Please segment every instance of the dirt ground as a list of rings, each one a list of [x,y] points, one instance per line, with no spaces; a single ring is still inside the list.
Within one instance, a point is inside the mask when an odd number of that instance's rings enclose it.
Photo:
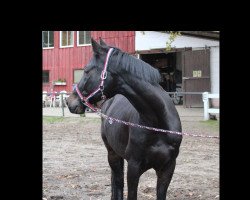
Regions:
[[[68,200],[109,200],[111,195],[110,170],[107,160],[107,153],[102,141],[100,134],[100,118],[81,117],[77,118],[69,117],[62,118],[54,117],[45,117],[43,121],[43,200],[57,200],[61,199]],[[176,168],[168,190],[167,200],[202,200],[219,199],[219,139],[200,138],[194,137],[184,136],[177,162]],[[219,128],[218,123],[205,123],[189,116],[181,116],[181,119],[184,132],[196,133],[206,135],[219,135]],[[156,199],[155,189],[156,183],[156,173],[151,169],[146,172],[141,176],[138,189],[138,199],[147,200],[151,200]],[[126,161],[125,163],[125,179],[124,196],[127,197],[126,176]]]

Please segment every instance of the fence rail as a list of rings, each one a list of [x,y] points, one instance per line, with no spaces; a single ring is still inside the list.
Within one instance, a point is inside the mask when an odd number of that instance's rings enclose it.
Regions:
[[[219,100],[219,94],[211,94],[207,92],[204,92],[202,95],[203,100],[204,104],[204,120],[208,120],[209,118],[209,113],[212,113],[219,114],[219,109],[217,108],[210,108],[209,98],[210,99],[218,98]]]
[[[60,93],[56,95],[53,97],[52,98],[51,93],[43,93],[43,107],[46,109],[46,107],[49,107],[53,109],[55,114],[55,116],[71,116],[71,114],[69,112],[66,103],[66,98],[72,93]],[[219,94],[211,94],[207,92],[168,92],[166,93],[170,94],[175,103],[176,97],[186,95],[201,95],[204,105],[204,120],[208,120],[209,118],[209,114],[212,113],[219,114],[219,108],[210,108],[210,103],[209,99],[219,98]],[[53,112],[50,112],[49,116],[53,115]],[[46,110],[44,116],[45,114],[46,116],[47,112]],[[72,115],[75,116],[73,113]]]

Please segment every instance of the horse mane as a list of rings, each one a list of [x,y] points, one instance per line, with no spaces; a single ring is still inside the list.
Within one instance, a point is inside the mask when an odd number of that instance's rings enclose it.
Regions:
[[[128,54],[129,53],[124,52],[117,48],[111,47],[115,49],[114,53],[117,57],[116,65],[115,66],[123,71],[123,70],[134,75],[135,76],[147,82],[154,83],[159,83],[161,79],[161,78],[160,74],[158,70],[147,63],[133,56]]]

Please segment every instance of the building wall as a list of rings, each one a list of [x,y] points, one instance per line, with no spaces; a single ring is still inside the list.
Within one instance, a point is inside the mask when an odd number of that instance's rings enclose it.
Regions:
[[[219,86],[220,69],[220,65],[219,67],[220,60],[219,47],[211,47],[210,52],[210,69],[211,87],[211,93],[215,93],[217,94],[221,93],[219,91],[220,84]],[[213,99],[212,102],[213,106],[219,106],[219,100],[217,99]]]
[[[54,90],[58,92],[62,90],[65,90],[71,93],[73,84],[73,69],[82,69],[89,61],[92,56],[92,49],[91,45],[83,46],[77,46],[77,31],[74,31],[74,47],[60,48],[60,31],[54,31],[54,48],[50,49],[43,49],[42,66],[43,70],[49,70],[50,73],[49,82],[48,84],[43,84],[43,90],[49,92],[52,87],[52,82],[58,80],[59,78],[66,79],[67,85],[65,86],[54,86]],[[135,31],[91,31],[91,36],[98,42],[100,37],[109,45],[118,47],[118,48],[131,54],[135,53]]]
[[[153,31],[144,31],[144,35],[141,31],[136,31],[135,35],[136,35],[135,45],[135,49],[136,51],[149,50],[162,48],[166,48],[166,42],[168,41],[170,34]],[[172,44],[173,47],[178,48],[192,47],[193,48],[202,48],[206,46],[219,46],[219,41],[215,40],[205,39],[189,36],[180,35],[182,36],[178,36]]]

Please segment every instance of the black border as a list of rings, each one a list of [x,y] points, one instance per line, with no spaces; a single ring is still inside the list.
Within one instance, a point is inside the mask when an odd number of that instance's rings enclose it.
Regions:
[[[20,84],[16,82],[10,83],[6,81],[8,90],[8,94],[12,96],[11,100],[7,102],[11,105],[4,106],[8,115],[8,122],[10,121],[8,128],[16,130],[5,133],[9,136],[6,141],[6,148],[12,152],[7,155],[8,160],[6,165],[11,175],[7,175],[11,197],[17,195],[17,198],[33,199],[42,199],[42,103],[42,55],[41,30],[78,30],[82,28],[94,30],[200,30],[219,30],[221,39],[220,52],[220,188],[220,199],[224,199],[226,190],[233,191],[232,180],[228,180],[228,170],[226,170],[235,153],[229,141],[235,141],[234,135],[224,129],[228,125],[231,112],[227,109],[228,99],[231,91],[227,84],[231,82],[230,76],[234,73],[229,74],[227,65],[232,64],[224,61],[228,58],[233,58],[232,52],[228,54],[231,48],[231,43],[228,39],[228,29],[227,32],[224,25],[220,19],[214,24],[201,22],[194,24],[188,19],[176,22],[166,15],[158,15],[156,19],[144,14],[124,16],[121,20],[116,17],[114,13],[110,13],[110,15],[91,20],[84,24],[84,16],[77,21],[78,23],[68,20],[63,21],[59,17],[52,20],[47,21],[51,23],[30,24],[22,26],[19,32],[19,38],[26,38],[24,46],[20,45],[15,45],[10,52],[13,56],[10,59],[12,66],[7,69],[9,74],[14,72],[14,77]],[[15,32],[10,37],[17,38]],[[236,178],[234,176],[230,173],[230,177]],[[223,76],[228,73],[229,77]],[[27,36],[27,29],[29,33]]]

